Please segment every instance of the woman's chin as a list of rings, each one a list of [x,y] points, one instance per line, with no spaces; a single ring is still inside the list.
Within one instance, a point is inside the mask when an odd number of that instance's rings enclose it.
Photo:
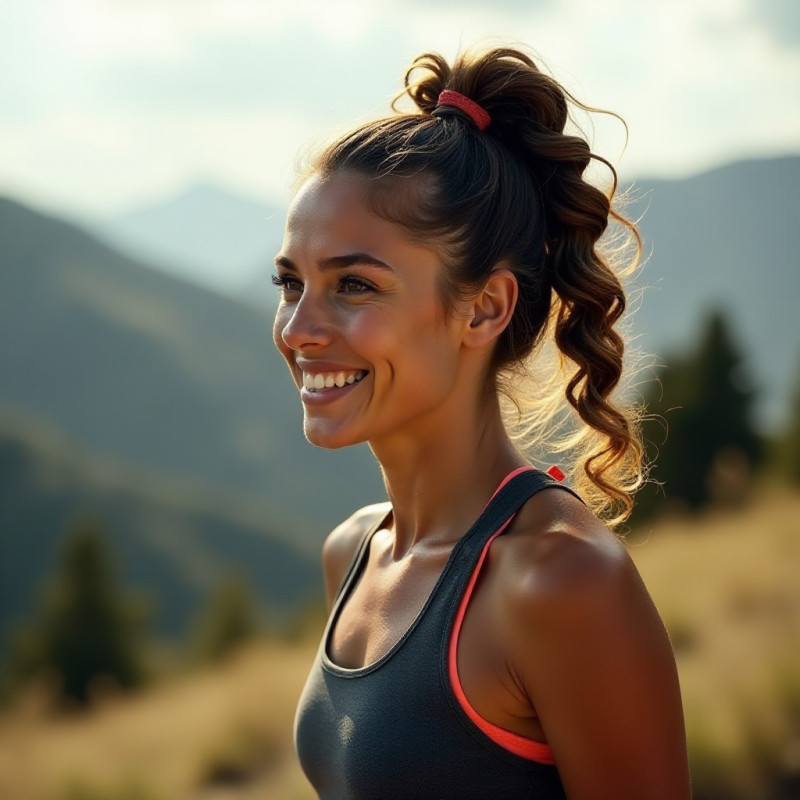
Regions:
[[[311,445],[323,449],[329,449],[334,450],[362,443],[364,439],[354,437],[351,432],[350,436],[345,430],[322,424],[317,420],[310,420],[306,419],[304,422],[304,435],[306,439]]]

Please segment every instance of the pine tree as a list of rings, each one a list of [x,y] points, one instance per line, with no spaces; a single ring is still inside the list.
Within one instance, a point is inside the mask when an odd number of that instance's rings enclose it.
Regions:
[[[647,399],[648,413],[656,417],[646,422],[643,429],[649,457],[655,464],[651,477],[662,485],[665,501],[680,503],[691,509],[698,509],[724,493],[726,480],[736,493],[743,494],[748,472],[760,460],[761,444],[751,420],[752,403],[755,395],[744,370],[743,358],[734,343],[724,316],[718,312],[709,316],[699,348],[684,359],[673,359],[668,368],[662,370]],[[658,505],[655,492],[651,489],[642,496],[640,518]]]
[[[56,671],[60,679],[62,696],[86,705],[90,697],[92,684],[100,677],[110,679],[122,689],[138,686],[143,680],[142,653],[143,644],[141,628],[143,616],[140,605],[120,595],[115,582],[115,575],[100,526],[95,521],[81,520],[68,532],[55,575],[47,587],[37,617],[23,636],[26,652],[17,658],[18,672],[34,672],[46,667]]]

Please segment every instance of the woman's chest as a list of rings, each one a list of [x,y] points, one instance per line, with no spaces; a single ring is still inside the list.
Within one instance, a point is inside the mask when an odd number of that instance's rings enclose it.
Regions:
[[[355,584],[345,598],[336,618],[328,641],[328,656],[337,666],[353,669],[374,663],[389,652],[415,624],[433,593],[447,563],[449,550],[441,549],[407,556],[399,560],[393,560],[386,550],[373,544]]]

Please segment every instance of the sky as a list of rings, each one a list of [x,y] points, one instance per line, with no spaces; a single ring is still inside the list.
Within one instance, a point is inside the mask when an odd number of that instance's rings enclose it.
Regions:
[[[617,164],[625,177],[683,177],[736,159],[800,153],[800,2],[793,0],[455,0],[47,0],[0,0],[0,192],[44,208],[79,215],[108,216],[176,194],[196,182],[212,182],[268,203],[286,204],[298,155],[357,122],[386,113],[409,62],[422,51],[437,50],[450,59],[463,46],[521,42],[537,54],[542,64],[583,102],[620,113],[629,127],[627,142],[622,126],[610,119],[578,120],[597,151]]]

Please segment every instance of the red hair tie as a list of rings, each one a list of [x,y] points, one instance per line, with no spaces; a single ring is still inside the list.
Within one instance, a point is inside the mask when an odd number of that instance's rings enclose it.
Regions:
[[[472,120],[478,129],[482,131],[488,127],[491,121],[490,115],[478,104],[466,96],[456,91],[450,90],[443,90],[440,94],[438,98],[437,106],[450,106],[455,107],[466,113]]]

